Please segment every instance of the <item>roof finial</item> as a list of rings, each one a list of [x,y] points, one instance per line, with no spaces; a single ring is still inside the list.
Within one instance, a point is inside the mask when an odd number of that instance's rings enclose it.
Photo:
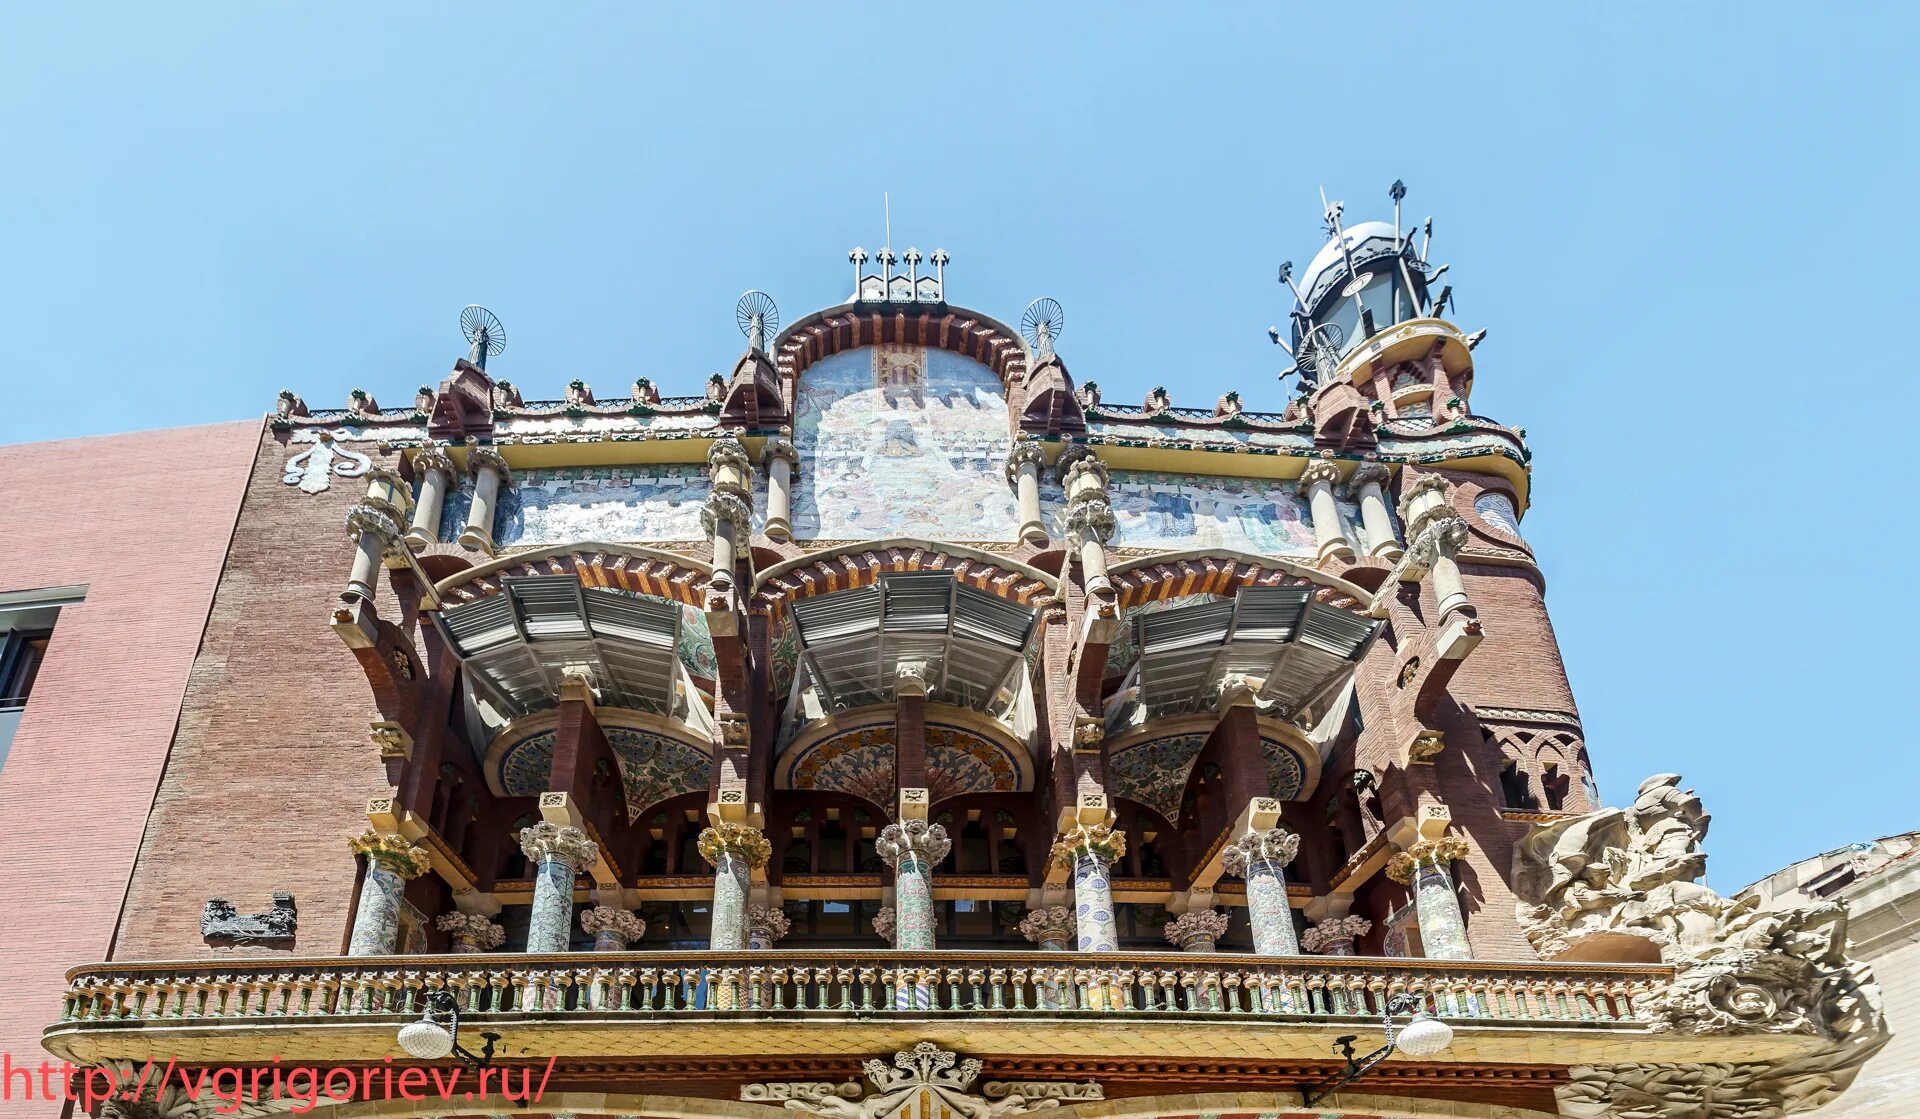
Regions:
[[[750,290],[741,296],[736,305],[736,323],[747,338],[751,350],[765,351],[767,336],[778,329],[779,321],[777,307],[771,297],[759,290]]]
[[[464,308],[460,315],[460,324],[464,334],[471,344],[467,360],[480,370],[485,371],[487,358],[503,352],[506,342],[503,326],[494,314],[480,305],[474,304]]]
[[[1064,331],[1064,312],[1057,300],[1047,297],[1043,297],[1032,302],[1023,315],[1021,326],[1023,335],[1034,349],[1036,363],[1044,363],[1053,357],[1055,340]]]
[[[1401,224],[1401,200],[1405,197],[1406,187],[1402,180],[1396,179],[1390,188],[1389,194],[1394,204],[1394,215],[1395,249],[1397,253],[1402,247]]]

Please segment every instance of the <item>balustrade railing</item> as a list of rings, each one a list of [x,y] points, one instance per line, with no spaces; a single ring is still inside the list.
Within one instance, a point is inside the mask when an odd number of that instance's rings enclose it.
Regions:
[[[1125,1015],[1146,1018],[1201,1015],[1290,1020],[1379,1016],[1392,996],[1407,993],[1424,1000],[1431,1011],[1449,1019],[1562,1026],[1634,1027],[1636,999],[1670,981],[1671,969],[1656,966],[1453,963],[1366,957],[1271,958],[1237,955],[942,952],[918,953],[765,952],[607,953],[357,958],[254,963],[239,961],[102,965],[76,969],[69,977],[62,1022],[157,1025],[246,1020],[291,1023],[420,1013],[430,992],[448,991],[466,1014],[540,1014],[655,1019],[685,1015],[838,1017],[915,1016]]]

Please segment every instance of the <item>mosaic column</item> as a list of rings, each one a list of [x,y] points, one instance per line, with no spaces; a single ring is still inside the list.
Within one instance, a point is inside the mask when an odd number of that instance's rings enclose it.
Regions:
[[[623,952],[643,937],[647,927],[645,920],[633,912],[609,906],[596,906],[583,912],[580,919],[583,930],[595,937],[593,952]]]
[[[399,546],[401,531],[411,499],[397,474],[384,468],[374,468],[368,471],[369,485],[366,498],[349,509],[346,518],[346,526],[356,541],[356,551],[346,590],[341,597],[347,601],[373,602],[376,595],[378,575],[385,555]]]
[[[446,493],[452,487],[456,467],[439,443],[429,442],[418,451],[413,460],[414,469],[421,479],[420,491],[414,509],[411,524],[405,536],[405,544],[415,552],[421,552],[438,540]]]
[[[1371,931],[1371,920],[1357,915],[1324,919],[1308,929],[1301,937],[1302,948],[1311,953],[1335,956],[1352,956],[1356,954],[1355,940]]]
[[[901,824],[890,824],[881,831],[876,841],[876,852],[895,872],[896,933],[894,948],[903,951],[931,951],[935,948],[934,916],[930,882],[931,868],[946,857],[952,845],[943,825],[918,820],[908,820]]]
[[[428,851],[396,835],[383,835],[370,830],[348,842],[352,852],[366,857],[367,861],[348,949],[349,956],[393,955],[399,948],[399,918],[406,881],[427,872],[431,867]]]
[[[468,440],[467,467],[473,479],[473,491],[466,524],[458,540],[459,545],[469,550],[478,551],[490,556],[495,550],[493,527],[495,509],[500,489],[511,482],[511,473],[505,461],[497,451]]]
[[[1270,956],[1298,955],[1300,951],[1285,883],[1284,868],[1297,854],[1300,837],[1280,828],[1253,831],[1227,846],[1223,853],[1223,865],[1227,874],[1244,877],[1256,954]]]
[[[1025,938],[1035,943],[1043,951],[1063,952],[1068,951],[1068,943],[1075,935],[1076,923],[1074,911],[1066,907],[1050,907],[1030,911],[1025,915],[1017,928]]]
[[[1416,567],[1425,567],[1431,576],[1441,619],[1470,609],[1471,605],[1455,557],[1468,538],[1465,520],[1451,505],[1452,486],[1438,475],[1426,474],[1405,485],[1399,509]]]
[[[1098,459],[1084,458],[1073,463],[1062,477],[1068,505],[1066,519],[1068,542],[1081,567],[1083,584],[1090,595],[1109,596],[1113,594],[1107,571],[1104,543],[1113,536],[1117,523],[1107,496],[1108,470]]]
[[[458,954],[475,954],[498,948],[505,940],[505,930],[484,915],[453,912],[440,915],[436,921],[436,928],[451,934],[451,952]]]
[[[752,870],[766,865],[771,856],[771,843],[757,830],[739,823],[722,823],[703,830],[698,841],[698,850],[715,870],[711,915],[710,948],[717,951],[740,951],[746,944],[746,913]]]
[[[1412,885],[1424,956],[1431,959],[1464,960],[1472,958],[1459,899],[1449,868],[1450,863],[1465,856],[1468,849],[1465,841],[1457,836],[1446,836],[1439,839],[1416,842],[1394,855],[1388,862],[1387,873],[1393,881]]]
[[[1387,467],[1377,462],[1362,462],[1345,482],[1346,494],[1358,504],[1370,556],[1396,560],[1405,551],[1396,537],[1384,489],[1392,474]]]
[[[791,537],[791,491],[793,475],[799,464],[799,452],[791,442],[783,438],[769,438],[766,443],[763,454],[768,471],[768,490],[765,532],[771,539],[786,540]]]
[[[1167,923],[1163,930],[1165,938],[1183,951],[1194,953],[1210,953],[1215,951],[1218,939],[1225,934],[1229,921],[1227,915],[1212,909],[1191,910]]]
[[[1074,882],[1077,947],[1080,952],[1112,952],[1118,949],[1109,872],[1110,865],[1125,853],[1125,836],[1108,826],[1080,824],[1057,839],[1052,852],[1053,862],[1071,869]]]
[[[1005,464],[1006,477],[1015,490],[1017,503],[1016,508],[1020,522],[1017,535],[1020,539],[1034,543],[1046,543],[1048,532],[1042,520],[1039,485],[1039,473],[1045,461],[1044,451],[1037,442],[1026,438],[1014,446]]]
[[[1352,559],[1355,553],[1343,530],[1333,488],[1340,478],[1339,466],[1332,461],[1320,460],[1309,463],[1297,484],[1297,492],[1308,500],[1310,515],[1318,546],[1316,562],[1323,562],[1331,558]]]
[[[579,828],[542,821],[522,830],[519,837],[522,851],[536,869],[527,946],[528,953],[561,953],[567,951],[571,939],[575,879],[599,859],[599,847]]]
[[[767,951],[790,931],[790,920],[781,908],[761,905],[753,905],[748,908],[746,919],[748,946],[751,951]]]

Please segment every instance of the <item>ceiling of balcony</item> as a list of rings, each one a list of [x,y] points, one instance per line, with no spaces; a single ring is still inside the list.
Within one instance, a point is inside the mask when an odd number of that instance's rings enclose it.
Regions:
[[[1383,623],[1355,612],[1316,602],[1312,586],[1247,587],[1234,596],[1161,611],[1137,613],[1132,620],[1134,644],[1141,651],[1136,668],[1141,700],[1153,715],[1208,709],[1215,704],[1228,675],[1243,675],[1261,700],[1284,718],[1311,713],[1364,656]]]

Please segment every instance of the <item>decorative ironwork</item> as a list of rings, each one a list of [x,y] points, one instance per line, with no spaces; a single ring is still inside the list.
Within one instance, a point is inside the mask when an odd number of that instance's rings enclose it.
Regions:
[[[770,296],[760,290],[750,290],[741,296],[736,305],[736,322],[743,335],[748,339],[750,350],[765,350],[767,338],[778,330],[780,320],[776,303]]]
[[[1036,360],[1042,362],[1053,356],[1055,341],[1064,331],[1064,313],[1060,303],[1049,297],[1043,297],[1032,302],[1023,315],[1021,323],[1022,334],[1035,351]]]
[[[484,372],[488,357],[497,355],[505,350],[506,338],[503,325],[491,311],[475,303],[464,308],[460,315],[461,328],[470,345],[468,361]]]

